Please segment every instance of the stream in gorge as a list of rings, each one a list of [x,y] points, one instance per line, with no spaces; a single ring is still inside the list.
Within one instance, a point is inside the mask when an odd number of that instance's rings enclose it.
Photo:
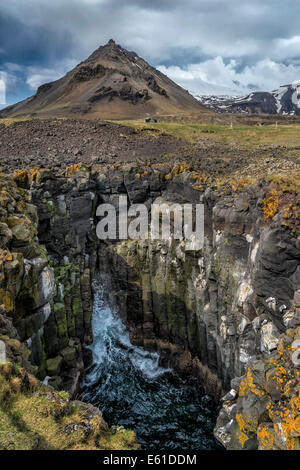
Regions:
[[[82,399],[86,402],[91,403],[103,412],[103,417],[110,426],[118,425],[135,431],[139,442],[144,450],[189,450],[220,449],[220,445],[214,440],[213,431],[217,415],[217,407],[213,398],[205,394],[196,382],[192,380],[188,381],[181,379],[173,370],[159,367],[159,354],[150,353],[139,347],[134,346],[130,343],[129,334],[124,324],[118,315],[117,309],[111,308],[105,294],[104,284],[98,279],[93,284],[94,294],[93,327],[94,342],[90,347],[93,353],[93,363],[88,369],[82,392]]]

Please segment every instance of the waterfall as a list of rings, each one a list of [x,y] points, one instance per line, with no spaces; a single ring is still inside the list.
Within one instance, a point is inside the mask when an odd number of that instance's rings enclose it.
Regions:
[[[212,434],[216,416],[215,404],[211,398],[203,393],[197,384],[183,381],[170,369],[166,369],[159,366],[159,354],[151,353],[130,343],[129,334],[124,324],[120,318],[116,307],[112,307],[105,294],[109,285],[99,277],[93,283],[94,297],[93,319],[92,321],[94,340],[90,347],[93,354],[93,363],[88,370],[83,388],[82,399],[99,407],[102,411],[105,419],[111,425],[120,425],[135,430],[139,441],[143,448],[148,449],[172,450],[177,449],[208,449],[219,448]]]
[[[111,380],[115,380],[114,374],[121,370],[129,374],[134,373],[140,373],[151,380],[156,378],[171,371],[172,370],[160,368],[158,364],[160,356],[156,353],[150,353],[141,348],[134,346],[130,343],[129,334],[123,322],[117,314],[116,309],[111,308],[107,300],[105,300],[103,284],[99,280],[94,283],[94,310],[92,324],[94,337],[94,341],[91,347],[93,354],[93,367],[87,377],[87,385],[96,382],[103,374],[107,376],[108,386]]]

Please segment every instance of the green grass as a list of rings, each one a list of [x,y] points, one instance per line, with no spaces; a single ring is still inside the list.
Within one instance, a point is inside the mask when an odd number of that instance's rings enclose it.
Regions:
[[[20,122],[27,121],[31,119],[30,117],[22,117],[18,118],[4,118],[0,119],[0,125],[2,124],[8,126],[13,125],[15,123]]]
[[[165,133],[192,143],[198,142],[200,139],[208,142],[231,145],[237,145],[247,148],[259,145],[284,145],[290,148],[300,146],[300,126],[296,124],[292,125],[284,125],[276,127],[274,124],[265,126],[254,125],[252,126],[236,126],[212,124],[181,123],[171,122],[146,123],[137,119],[136,121],[114,121],[114,122],[156,135],[159,133]]]
[[[139,448],[134,432],[120,427],[114,430],[110,429],[99,414],[91,415],[83,403],[69,401],[68,392],[56,392],[45,386],[41,385],[37,379],[27,373],[23,368],[17,367],[10,363],[0,366],[0,450],[30,450],[34,449],[45,450],[95,450],[99,449],[116,450],[131,450]],[[89,427],[84,426],[89,421]]]

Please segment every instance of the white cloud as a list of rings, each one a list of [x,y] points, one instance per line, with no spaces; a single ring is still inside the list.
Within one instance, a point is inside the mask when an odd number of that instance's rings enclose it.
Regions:
[[[4,78],[4,76],[3,78],[0,71],[0,106],[6,104],[6,84]]]
[[[153,64],[174,64],[166,69],[168,74],[186,88],[204,88],[210,82],[220,89],[236,89],[236,80],[244,91],[250,83],[261,89],[274,89],[282,84],[299,79],[300,51],[299,21],[300,11],[300,0],[286,0],[284,6],[281,0],[147,0],[32,0],[11,0],[0,5],[7,31],[15,29],[15,22],[9,30],[11,18],[20,26],[15,38],[7,32],[1,45],[9,54],[5,61],[18,62],[26,58],[25,80],[31,90],[35,90],[40,84],[58,78],[71,68],[70,63],[58,64],[58,57],[73,58],[72,66],[84,59],[95,49],[112,38],[121,45],[136,52]],[[43,61],[43,67],[28,67],[31,57]],[[9,73],[19,73],[8,68]],[[202,58],[212,58],[203,62]]]
[[[11,92],[11,93],[15,93],[17,89],[19,84],[19,80],[17,76],[13,73],[12,73],[8,70],[3,70],[5,71],[0,71],[0,79],[5,83],[6,93]]]
[[[33,67],[23,67],[23,72],[26,77],[26,82],[30,89],[34,91],[41,85],[58,79],[65,75],[66,73],[77,65],[76,60],[70,59],[65,61],[54,64],[53,68]]]
[[[4,63],[5,71],[0,72],[0,78],[2,73],[7,83],[10,82],[11,85],[15,85],[19,79],[16,74],[21,73],[25,78],[26,83],[32,91],[36,91],[39,86],[45,83],[57,80],[63,76],[71,69],[77,65],[75,60],[69,59],[71,60],[65,60],[62,64],[61,62],[54,64],[52,68],[39,67],[35,66],[30,66],[28,67],[13,63]]]
[[[284,60],[288,59],[299,58],[300,54],[299,55],[300,47],[300,36],[296,35],[289,38],[281,38],[273,40],[273,46],[272,56],[277,58],[279,60]],[[271,50],[270,53],[271,55]]]
[[[58,79],[62,76],[61,72],[57,70],[40,68],[34,67],[29,67],[26,71],[27,79],[26,77],[26,82],[29,87],[32,91],[36,91],[37,88],[41,85]]]

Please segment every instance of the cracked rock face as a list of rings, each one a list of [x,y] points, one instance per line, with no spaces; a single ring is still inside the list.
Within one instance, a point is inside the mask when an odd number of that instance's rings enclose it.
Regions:
[[[214,432],[216,437],[227,449],[264,450],[300,450],[300,431],[299,420],[300,412],[299,389],[299,361],[295,361],[297,348],[297,341],[300,331],[298,327],[294,330],[289,330],[280,336],[276,349],[270,357],[265,355],[260,359],[252,363],[245,376],[240,379],[239,383],[235,384],[235,393],[226,395],[223,400],[224,402]],[[299,351],[296,355],[299,357]]]
[[[91,285],[96,268],[113,279],[109,294],[129,328],[132,342],[149,350],[159,352],[162,365],[175,367],[181,374],[194,375],[207,390],[219,397],[228,392],[216,429],[216,436],[228,448],[255,448],[265,445],[258,428],[270,399],[275,405],[282,390],[272,384],[274,378],[267,369],[274,354],[279,353],[286,327],[297,327],[299,313],[300,261],[299,240],[281,225],[279,218],[266,222],[260,204],[266,190],[261,186],[251,187],[238,194],[225,194],[196,189],[189,170],[169,175],[161,166],[154,168],[129,164],[124,166],[98,165],[89,167],[74,165],[58,176],[47,170],[17,171],[7,190],[10,205],[0,220],[2,278],[0,289],[0,299],[5,315],[0,340],[14,327],[18,343],[10,346],[9,354],[18,354],[23,344],[28,350],[27,358],[36,367],[41,378],[48,376],[50,384],[67,389],[72,394],[76,394],[86,366],[92,360],[86,346],[92,342],[91,317],[93,303]],[[185,243],[170,238],[166,240],[125,240],[105,243],[96,238],[96,208],[101,203],[109,203],[117,208],[119,196],[127,196],[129,204],[144,203],[149,209],[153,202],[178,203],[203,203],[205,208],[204,247],[197,251],[186,251]],[[245,387],[252,393],[252,379],[259,388],[259,395],[248,397]],[[271,421],[265,420],[266,427],[279,426],[275,418]],[[266,362],[254,364],[262,356]],[[3,189],[9,183],[0,180]],[[242,422],[248,414],[250,422]],[[292,385],[292,400],[296,387]],[[5,323],[11,316],[12,324]]]
[[[4,364],[6,361],[6,346],[4,342],[5,341],[0,340],[0,364]]]

